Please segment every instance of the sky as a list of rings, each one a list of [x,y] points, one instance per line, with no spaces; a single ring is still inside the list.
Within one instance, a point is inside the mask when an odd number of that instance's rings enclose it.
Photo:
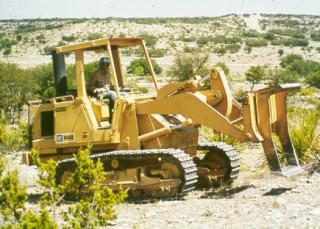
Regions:
[[[235,13],[235,14],[254,13],[266,13],[301,14],[320,15],[320,0],[0,0],[0,19],[14,19],[37,18],[63,18],[120,17],[184,17],[207,16],[212,17]]]

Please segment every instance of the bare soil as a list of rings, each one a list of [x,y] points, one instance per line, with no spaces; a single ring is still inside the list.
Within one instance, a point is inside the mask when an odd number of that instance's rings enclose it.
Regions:
[[[126,202],[116,207],[117,219],[110,222],[110,228],[118,229],[119,228],[320,228],[320,175],[318,172],[311,175],[306,172],[292,177],[286,177],[270,174],[261,150],[257,145],[251,144],[241,151],[242,163],[240,175],[236,181],[229,187],[223,187],[219,189],[215,189],[195,190],[182,199],[170,200],[162,200],[145,203],[134,203]],[[12,155],[7,158],[20,170],[20,181],[29,188],[27,190],[30,196],[35,196],[41,192],[36,182],[37,178],[37,168],[33,166],[28,166],[21,164],[21,154]],[[28,206],[32,208],[39,206],[31,201]]]

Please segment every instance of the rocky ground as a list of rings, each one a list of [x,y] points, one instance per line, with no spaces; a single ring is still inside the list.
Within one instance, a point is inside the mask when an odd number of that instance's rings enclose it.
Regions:
[[[286,177],[270,174],[261,150],[255,145],[245,146],[249,148],[241,149],[242,166],[239,178],[233,183],[231,187],[226,187],[215,190],[208,189],[204,190],[196,190],[188,194],[184,199],[178,200],[164,200],[148,203],[124,203],[116,207],[118,218],[110,223],[110,228],[118,229],[119,228],[320,228],[320,174],[316,173],[310,174],[306,171],[302,174],[291,177]],[[36,176],[37,170],[34,166],[29,167],[21,164],[20,158],[12,156],[9,159],[14,161],[14,165],[20,170],[20,178],[23,184],[27,185],[29,194],[38,193],[36,182]],[[31,202],[29,207],[36,207]]]

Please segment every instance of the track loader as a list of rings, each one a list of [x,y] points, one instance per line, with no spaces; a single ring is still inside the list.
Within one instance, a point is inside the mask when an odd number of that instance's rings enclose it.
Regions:
[[[170,197],[186,193],[194,188],[197,182],[206,185],[215,180],[233,181],[237,176],[240,168],[240,158],[233,147],[222,142],[198,142],[199,127],[203,125],[211,128],[214,132],[225,134],[241,142],[249,141],[262,144],[271,172],[288,175],[300,172],[301,170],[288,130],[286,107],[286,96],[290,91],[300,86],[296,84],[271,86],[246,94],[241,105],[232,98],[231,91],[223,71],[219,68],[212,68],[208,75],[195,77],[183,83],[171,83],[159,87],[144,40],[139,38],[108,38],[58,47],[52,53],[57,97],[46,100],[29,102],[30,140],[33,148],[39,150],[41,160],[55,159],[59,161],[57,168],[57,183],[64,183],[75,169],[75,160],[72,156],[81,148],[92,145],[92,158],[103,162],[106,176],[105,183],[114,190],[120,187],[129,189],[132,196]],[[110,59],[111,74],[117,97],[111,121],[109,113],[108,101],[88,96],[84,73],[84,52],[104,52]],[[140,95],[128,92],[124,95],[120,90],[126,86],[122,71],[120,50],[129,47],[141,47],[153,81],[155,93],[150,95]],[[76,75],[76,90],[68,90],[65,56],[71,53],[75,55]],[[282,168],[273,139],[274,134],[279,137],[285,155],[286,167]],[[24,162],[31,165],[30,155],[24,154]],[[206,81],[212,87],[208,90],[200,90]]]

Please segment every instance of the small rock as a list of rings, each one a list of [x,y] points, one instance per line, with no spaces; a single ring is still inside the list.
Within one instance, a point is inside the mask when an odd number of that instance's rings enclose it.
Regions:
[[[203,216],[208,217],[213,215],[213,212],[211,210],[207,209],[203,214]]]

